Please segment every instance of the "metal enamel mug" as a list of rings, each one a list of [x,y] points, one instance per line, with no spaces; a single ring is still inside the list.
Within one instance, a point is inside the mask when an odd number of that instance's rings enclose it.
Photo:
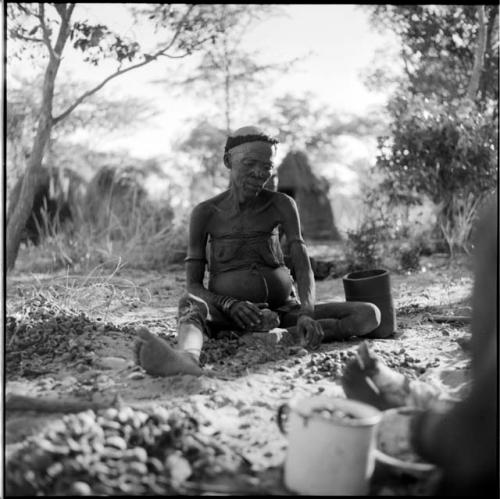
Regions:
[[[374,468],[375,430],[383,414],[379,410],[369,405],[354,400],[319,395],[312,397],[295,399],[278,407],[277,423],[280,430],[288,439],[288,447],[284,467],[284,481],[287,488],[300,494],[325,495],[364,495],[368,494],[370,479]],[[325,417],[324,410],[345,415],[347,417]]]

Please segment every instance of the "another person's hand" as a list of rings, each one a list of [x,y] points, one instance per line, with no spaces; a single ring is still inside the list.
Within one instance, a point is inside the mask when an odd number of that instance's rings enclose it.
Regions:
[[[236,301],[230,308],[228,313],[232,320],[242,329],[249,330],[257,326],[261,323],[262,315],[262,308],[268,308],[268,303],[255,303],[248,301]]]
[[[381,410],[407,405],[409,390],[409,380],[402,374],[388,367],[369,347],[366,341],[360,344],[355,354],[346,361],[341,380],[342,386],[347,397],[367,403]]]
[[[324,336],[324,332],[320,324],[312,318],[306,315],[299,315],[297,322],[297,326],[296,324],[298,334],[304,347],[312,349],[317,349],[320,345],[322,341]]]

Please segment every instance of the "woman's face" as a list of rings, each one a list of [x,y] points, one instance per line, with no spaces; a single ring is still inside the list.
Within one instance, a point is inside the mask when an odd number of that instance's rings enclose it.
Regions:
[[[230,150],[228,156],[226,166],[230,167],[231,183],[231,187],[236,191],[239,201],[243,201],[251,199],[257,196],[261,191],[273,173],[275,152],[273,146],[266,142],[256,141],[242,144]]]

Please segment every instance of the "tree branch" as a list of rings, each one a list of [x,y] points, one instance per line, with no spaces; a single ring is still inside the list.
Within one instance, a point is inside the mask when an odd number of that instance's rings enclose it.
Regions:
[[[27,41],[38,43],[46,43],[44,39],[34,38],[35,37],[30,37],[16,33],[11,33],[11,35],[18,39],[22,40]]]
[[[34,15],[36,16],[36,13],[29,10],[24,4],[20,3],[16,3],[17,7],[24,13],[29,16]]]
[[[193,50],[194,50],[199,46],[204,44],[204,43],[212,38],[212,36],[209,36],[199,41],[194,45],[190,48],[190,50],[185,52],[184,54],[179,55],[159,54],[162,56],[173,59],[176,59],[185,57],[191,54]]]
[[[74,101],[75,102],[64,111],[56,117],[53,118],[53,124],[55,125],[64,119],[79,105],[87,98],[98,91],[110,81],[128,72],[148,64],[155,60],[161,56],[165,56],[174,58],[174,56],[168,56],[166,53],[173,45],[177,39],[188,16],[193,9],[195,5],[191,4],[178,25],[175,33],[170,41],[166,46],[147,58],[146,60],[128,67],[128,68],[118,70],[111,74],[94,87],[84,93]],[[200,42],[201,44],[208,39],[208,38]]]
[[[408,65],[408,60],[403,48],[402,47],[401,54],[403,60],[405,73],[410,81],[410,82],[413,81],[413,75],[412,75]]]
[[[66,17],[66,5],[64,4],[55,3],[54,6],[54,7],[58,13],[62,20],[63,19]]]
[[[178,59],[183,58],[191,54],[189,53],[191,52],[185,52],[185,53],[178,55],[162,54],[159,56],[164,57],[171,59]]]
[[[59,4],[55,4],[57,7],[56,8],[61,18],[61,27],[54,49],[55,53],[59,59],[61,58],[65,43],[66,43],[68,36],[69,21],[71,18],[75,5],[76,4],[69,4],[69,7],[62,9]]]
[[[45,17],[44,19],[45,12],[45,8],[44,3],[38,3],[39,10],[36,16],[39,20],[42,29],[44,42],[48,49],[51,58],[56,58],[53,48],[51,44],[50,35],[49,30],[45,22]]]

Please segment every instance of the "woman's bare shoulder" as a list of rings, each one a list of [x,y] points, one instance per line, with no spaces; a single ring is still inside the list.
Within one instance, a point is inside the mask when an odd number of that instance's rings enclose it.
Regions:
[[[193,208],[192,212],[192,216],[198,217],[202,217],[209,216],[218,210],[225,200],[226,200],[228,191],[223,192],[199,203]]]
[[[295,203],[294,199],[290,196],[284,193],[277,191],[266,191],[269,197],[277,207],[281,210],[286,210],[293,209]]]

